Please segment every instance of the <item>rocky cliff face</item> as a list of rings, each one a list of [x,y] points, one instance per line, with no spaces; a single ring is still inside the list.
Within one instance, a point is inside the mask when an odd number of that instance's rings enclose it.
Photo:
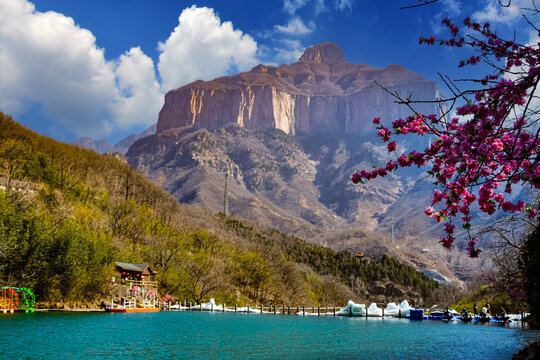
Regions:
[[[454,280],[453,272],[473,271],[480,263],[458,264],[455,259],[467,257],[463,253],[442,251],[438,242],[444,231],[432,225],[422,212],[424,201],[430,201],[432,183],[418,184],[422,169],[413,169],[373,181],[361,186],[352,184],[349,177],[356,170],[385,165],[389,155],[384,145],[374,136],[373,117],[381,116],[386,122],[410,115],[410,110],[395,104],[393,98],[377,85],[376,81],[391,91],[397,91],[404,96],[427,100],[438,97],[437,84],[398,65],[390,65],[383,69],[348,63],[336,44],[327,43],[307,49],[297,63],[277,67],[260,65],[248,72],[207,82],[199,81],[169,92],[159,116],[156,134],[137,141],[126,154],[129,163],[177,197],[182,202],[200,205],[214,212],[223,211],[224,177],[225,168],[229,170],[229,208],[231,213],[319,244],[378,257],[386,252],[426,272],[434,271]],[[399,144],[405,148],[422,149],[427,139],[416,137]],[[391,243],[390,224],[394,219],[396,224],[396,243]],[[426,113],[438,113],[435,107],[428,105],[416,110]]]
[[[394,105],[395,99],[379,86],[375,81],[390,91],[406,95],[413,94],[416,99],[432,100],[439,96],[437,83],[427,80],[422,76],[410,71],[399,65],[390,65],[383,69],[348,62],[337,45],[327,42],[307,49],[297,63],[277,67],[260,65],[247,72],[232,76],[219,78],[209,82],[198,81],[169,92],[165,98],[165,103],[159,115],[157,132],[161,133],[170,129],[186,127],[216,130],[230,124],[237,124],[249,130],[276,128],[288,134],[347,133],[361,133],[372,132],[371,120],[376,116],[392,119],[408,116],[411,112],[407,107]],[[438,113],[435,105],[422,105],[417,110],[426,113]]]

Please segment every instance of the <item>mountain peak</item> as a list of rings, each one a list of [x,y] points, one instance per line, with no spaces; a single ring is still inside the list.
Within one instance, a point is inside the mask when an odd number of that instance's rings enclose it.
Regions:
[[[307,48],[299,60],[301,62],[315,61],[329,65],[332,65],[346,60],[343,51],[334,42],[323,42],[325,43],[315,45],[311,47]]]
[[[168,92],[159,115],[157,133],[160,134],[170,129],[187,127],[194,128],[203,128],[214,131],[234,123],[249,130],[272,128],[279,129],[288,134],[351,133],[367,133],[374,130],[370,120],[377,116],[384,118],[403,118],[410,110],[404,106],[388,106],[395,101],[392,96],[374,84],[374,80],[393,91],[415,95],[415,99],[436,99],[438,92],[437,84],[426,80],[423,76],[393,64],[384,69],[347,62],[342,51],[335,43],[325,42],[306,49],[299,61],[289,65],[271,66],[260,65],[247,72],[220,78],[208,82],[198,81]],[[417,111],[424,113],[438,113],[438,108],[430,103]]]

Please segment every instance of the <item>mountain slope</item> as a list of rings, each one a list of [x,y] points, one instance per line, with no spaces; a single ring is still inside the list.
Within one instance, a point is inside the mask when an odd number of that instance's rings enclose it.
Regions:
[[[396,289],[411,300],[422,302],[436,286],[434,282],[411,268],[392,260],[359,262],[350,254],[340,254],[333,250],[312,245],[261,226],[254,228],[230,217],[217,216],[194,205],[181,205],[170,195],[122,161],[87,150],[61,143],[29,131],[0,112],[0,256],[0,281],[3,285],[34,288],[38,302],[98,303],[115,296],[110,280],[114,273],[114,262],[151,263],[156,271],[162,295],[167,292],[179,298],[197,302],[213,297],[218,301],[232,304],[261,303],[311,305],[330,305],[343,304],[349,299],[361,300],[370,299],[371,293],[363,293],[374,285]],[[336,266],[323,269],[313,260],[316,256],[325,258]],[[381,302],[397,292],[373,294]],[[347,271],[355,274],[358,280],[352,283],[343,275]],[[290,250],[299,246],[305,249],[298,254]]]
[[[229,172],[229,209],[233,214],[306,239],[340,249],[365,252],[379,258],[386,252],[426,272],[434,271],[456,281],[454,272],[462,274],[484,267],[487,263],[462,263],[455,260],[464,255],[457,252],[441,252],[438,242],[442,234],[422,213],[425,199],[429,199],[432,185],[421,183],[422,169],[412,168],[360,185],[351,184],[350,175],[357,170],[383,166],[391,156],[376,136],[372,118],[379,114],[385,122],[410,115],[410,109],[394,103],[394,98],[378,86],[375,81],[400,94],[427,100],[438,98],[437,84],[400,66],[392,65],[382,69],[347,62],[341,50],[334,43],[325,43],[308,48],[297,63],[275,67],[260,65],[247,72],[206,82],[198,81],[169,92],[159,116],[156,134],[135,142],[126,154],[129,163],[184,203],[196,204],[214,212],[223,211],[224,173]],[[400,150],[424,148],[429,139],[421,137],[411,137],[400,144]],[[391,243],[389,223],[396,217],[396,244]],[[417,109],[426,113],[438,113],[439,108],[425,103]]]

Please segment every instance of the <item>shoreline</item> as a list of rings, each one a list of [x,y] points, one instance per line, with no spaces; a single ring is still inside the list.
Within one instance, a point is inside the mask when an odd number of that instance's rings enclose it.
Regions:
[[[65,308],[63,309],[45,308],[37,308],[36,307],[35,312],[86,312],[107,312],[103,309],[97,308],[91,308],[85,309],[87,308],[79,309],[69,309]]]

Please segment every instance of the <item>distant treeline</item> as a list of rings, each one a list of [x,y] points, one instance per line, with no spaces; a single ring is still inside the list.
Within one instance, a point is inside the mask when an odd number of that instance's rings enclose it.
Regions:
[[[312,244],[292,236],[273,230],[267,236],[250,226],[245,226],[242,222],[228,217],[225,222],[229,228],[235,229],[240,236],[256,239],[269,246],[279,246],[289,261],[308,265],[313,271],[321,275],[332,275],[351,288],[359,280],[365,284],[371,284],[377,281],[387,281],[397,284],[411,287],[421,292],[422,298],[427,296],[438,287],[438,283],[420,272],[386,255],[380,259],[363,260],[346,251],[338,251],[325,247]]]

